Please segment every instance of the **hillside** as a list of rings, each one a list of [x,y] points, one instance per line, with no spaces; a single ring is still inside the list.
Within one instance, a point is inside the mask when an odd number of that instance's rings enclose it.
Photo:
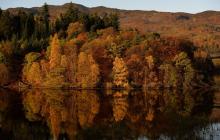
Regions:
[[[200,13],[195,14],[183,13],[176,13],[164,12],[150,11],[128,10],[113,9],[104,7],[97,7],[89,8],[78,4],[74,4],[80,11],[88,13],[96,13],[100,15],[107,13],[117,12],[119,16],[120,24],[121,28],[124,29],[135,28],[143,33],[150,32],[157,32],[164,36],[173,36],[187,38],[191,40],[199,46],[203,45],[210,46],[219,46],[220,42],[220,12],[214,11],[207,11]],[[55,20],[60,14],[65,12],[69,6],[69,4],[65,4],[59,6],[49,5],[49,11],[51,20]],[[16,13],[21,10],[28,12],[38,13],[43,7],[34,7],[32,8],[13,8],[7,9],[12,13]]]
[[[206,38],[212,35],[216,37],[219,29],[212,28],[216,33],[208,34],[209,30],[203,30],[200,33],[197,28],[198,22],[193,22],[189,23],[195,16],[202,17],[209,13],[210,17],[217,12],[208,12],[195,15],[184,13],[161,13],[153,11],[146,12],[142,11],[130,11],[106,8],[105,7],[87,8],[83,6],[66,4],[62,6],[48,6],[46,3],[43,7],[37,8],[21,8],[9,9],[0,13],[0,77],[4,77],[0,81],[0,85],[4,86],[8,84],[13,83],[10,86],[20,81],[26,86],[42,88],[88,89],[101,88],[111,89],[150,88],[156,89],[161,88],[182,88],[186,89],[190,87],[208,87],[213,84],[212,75],[213,66],[208,53],[200,46],[207,46],[207,44],[203,39],[211,43],[219,40]],[[207,24],[205,20],[200,20],[202,26],[198,28],[214,26]],[[199,37],[201,45],[194,44],[191,40]],[[208,44],[207,48],[212,48],[212,44]],[[191,32],[195,34],[192,37]]]

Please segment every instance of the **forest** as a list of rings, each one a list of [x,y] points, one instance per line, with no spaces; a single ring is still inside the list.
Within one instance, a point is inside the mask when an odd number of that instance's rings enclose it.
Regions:
[[[71,4],[66,12],[62,13],[54,20],[50,20],[49,7],[45,2],[41,12],[36,14],[20,11],[16,14],[12,14],[8,11],[0,10],[0,83],[1,86],[6,87],[12,85],[18,81],[29,87],[38,88],[52,88],[75,89],[94,89],[98,88],[113,89],[151,88],[155,89],[166,88],[197,88],[210,87],[213,83],[212,75],[213,65],[206,51],[198,47],[189,40],[173,36],[167,37],[161,35],[155,32],[140,33],[137,29],[128,29],[126,30],[120,29],[120,22],[117,13],[107,13],[101,16],[97,14],[90,14],[81,12]]]

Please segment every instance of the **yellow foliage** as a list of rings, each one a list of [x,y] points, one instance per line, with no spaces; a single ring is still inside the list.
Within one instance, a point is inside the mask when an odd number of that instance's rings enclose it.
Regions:
[[[149,56],[148,56],[145,58],[147,62],[148,67],[149,69],[153,69],[155,61],[152,55],[151,55]]]
[[[118,96],[114,96],[113,101],[113,115],[116,122],[123,120],[126,114],[128,109],[128,105],[127,96],[123,96],[123,93],[118,92],[113,95],[117,95]]]
[[[79,55],[78,64],[77,79],[79,86],[81,86],[83,88],[89,87],[93,88],[91,87],[96,87],[96,86],[99,81],[99,76],[100,74],[98,65],[96,64],[92,56],[90,55],[85,54],[87,53],[81,52]]]
[[[52,69],[56,67],[59,67],[61,62],[61,58],[62,54],[61,53],[62,49],[58,38],[57,34],[55,34],[52,40],[51,45],[50,61],[50,69]]]
[[[44,88],[45,87],[54,88],[62,88],[66,83],[65,84],[66,80],[64,79],[66,79],[64,75],[65,69],[61,67],[57,67],[59,68],[55,68],[51,70],[50,71],[47,75],[43,83]]]
[[[42,97],[42,93],[40,91],[36,90],[37,91],[29,90],[25,95],[24,93],[23,100],[23,104],[26,111],[25,110],[26,115],[25,113],[27,119],[31,121],[35,121],[39,119],[40,119],[38,114],[40,113],[41,109],[42,106],[44,102]]]
[[[75,43],[75,40],[72,39],[72,40],[67,41],[65,45],[64,46],[64,54],[66,55],[67,59],[67,66],[66,77],[68,81],[72,84],[76,84],[76,80],[77,64],[77,47]]]
[[[128,86],[128,79],[127,81],[128,75],[128,70],[126,65],[122,58],[115,57],[115,59],[113,63],[113,83],[118,87],[127,88]]]
[[[42,72],[42,77],[43,75],[44,79],[49,72],[49,62],[43,59],[43,60],[40,61],[40,64]]]
[[[41,85],[42,81],[42,74],[39,62],[33,62],[31,66],[29,71],[28,72],[27,77],[27,81],[32,84],[32,85],[37,86]]]
[[[99,99],[97,95],[93,93],[88,93],[85,91],[81,91],[83,92],[79,94],[77,99],[78,115],[77,113],[79,121],[81,127],[83,127],[91,125],[93,122],[93,120],[95,116],[99,111],[100,103],[99,104]]]
[[[53,135],[53,139],[56,140],[57,140],[61,130],[61,117],[59,113],[56,109],[57,108],[51,108],[50,111],[50,118],[51,130]]]
[[[70,38],[77,35],[85,30],[83,24],[79,23],[80,22],[76,22],[74,23],[70,23],[68,27],[67,32],[68,38]]]
[[[67,61],[68,61],[66,55],[62,55],[61,60],[61,67],[66,68],[67,68],[67,64],[68,66]]]

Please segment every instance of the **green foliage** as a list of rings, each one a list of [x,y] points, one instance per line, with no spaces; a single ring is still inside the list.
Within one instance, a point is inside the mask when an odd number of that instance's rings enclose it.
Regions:
[[[119,29],[119,19],[117,13],[112,13],[108,16],[106,13],[103,18],[105,27],[111,27],[109,26],[113,27],[117,32]]]

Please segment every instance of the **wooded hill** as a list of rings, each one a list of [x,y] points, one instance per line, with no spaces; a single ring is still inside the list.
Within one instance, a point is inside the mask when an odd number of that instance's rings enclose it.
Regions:
[[[159,33],[152,31],[148,31],[144,33],[129,25],[128,29],[123,23],[122,14],[127,11],[112,9],[108,9],[104,12],[100,12],[105,8],[101,7],[88,9],[88,8],[73,4],[68,4],[60,7],[68,6],[67,10],[60,10],[64,13],[59,12],[58,8],[44,4],[43,8],[21,9],[10,9],[6,11],[0,11],[0,58],[1,67],[0,76],[5,77],[0,80],[1,85],[6,85],[10,83],[10,79],[19,80],[26,84],[34,87],[55,88],[178,88],[199,87],[206,87],[212,83],[212,63],[206,50],[207,46],[206,43],[201,41],[201,46],[187,38],[181,37],[175,34],[168,36],[164,33]],[[177,20],[189,20],[186,16]],[[140,11],[134,11],[138,13],[143,13]],[[130,13],[125,13],[126,17]],[[168,20],[163,19],[165,23]],[[134,20],[138,25],[138,21]],[[55,13],[60,15],[53,15]]]
[[[219,47],[220,43],[220,12],[216,11],[205,11],[197,14],[183,13],[179,12],[179,13],[164,12],[152,11],[128,10],[115,9],[99,6],[101,7],[97,7],[89,8],[78,4],[74,4],[74,7],[78,8],[82,12],[93,14],[96,13],[102,16],[106,13],[117,13],[119,17],[120,25],[122,29],[134,28],[138,29],[141,33],[151,32],[155,32],[159,33],[164,36],[174,36],[174,35],[179,37],[188,38],[199,46]],[[50,19],[53,20],[62,13],[65,13],[68,8],[70,4],[68,3],[63,5],[57,6],[53,5],[49,5],[49,9]],[[42,9],[42,7],[36,7],[32,8],[13,8],[7,9],[12,13],[16,13],[20,10],[28,12],[31,12],[35,14],[39,13]]]

